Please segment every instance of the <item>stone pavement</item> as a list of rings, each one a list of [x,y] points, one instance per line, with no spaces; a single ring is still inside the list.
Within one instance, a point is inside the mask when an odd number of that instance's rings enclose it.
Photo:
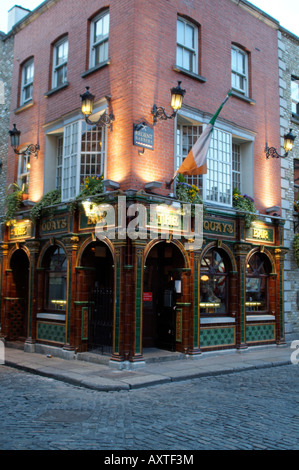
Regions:
[[[63,359],[50,354],[31,353],[11,346],[5,348],[5,365],[43,376],[66,382],[75,385],[101,391],[114,391],[134,389],[171,382],[224,374],[246,370],[284,365],[292,363],[291,356],[294,351],[289,343],[278,346],[274,345],[259,347],[253,347],[243,350],[229,350],[218,352],[205,352],[195,358],[187,357],[182,354],[153,349],[144,351],[145,365],[134,370],[129,369],[130,364],[125,362],[123,370],[116,369],[109,366],[109,358],[106,359],[106,363],[98,363],[94,361],[105,359],[94,354],[79,354],[72,357],[76,359]]]

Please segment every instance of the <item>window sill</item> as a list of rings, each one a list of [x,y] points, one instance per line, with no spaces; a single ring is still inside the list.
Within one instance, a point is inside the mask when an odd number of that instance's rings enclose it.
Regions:
[[[181,67],[177,65],[174,65],[173,68],[173,70],[179,73],[181,73],[185,75],[195,79],[203,83],[207,81],[205,77],[204,77]]]
[[[107,59],[107,60],[97,65],[96,66],[89,69],[81,74],[81,77],[84,78],[87,76],[88,76],[96,71],[97,71],[103,68],[108,65],[110,65],[110,58]]]
[[[251,105],[255,105],[256,103],[256,101],[246,96],[245,96],[238,92],[234,90],[231,90],[231,96],[235,97],[245,102],[246,102]]]
[[[200,324],[216,324],[231,323],[235,323],[235,319],[234,317],[230,317],[224,316],[226,317],[217,317],[201,318],[200,320]]]
[[[265,321],[275,321],[275,316],[273,315],[262,314],[260,315],[246,315],[246,321],[248,322]]]
[[[61,321],[65,321],[66,316],[65,314],[47,313],[37,313],[37,319],[44,320],[52,320]]]
[[[43,95],[46,97],[48,97],[65,88],[69,86],[69,82],[66,82],[61,85],[50,90]]]
[[[299,114],[292,113],[291,120],[293,122],[297,124],[299,124]]]
[[[26,110],[27,109],[31,108],[34,104],[33,100],[31,100],[26,103],[22,105],[14,110],[14,114],[18,114]]]

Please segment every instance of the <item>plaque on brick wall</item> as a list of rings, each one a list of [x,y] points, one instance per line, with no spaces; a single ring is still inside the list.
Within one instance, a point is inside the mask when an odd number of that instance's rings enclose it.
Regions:
[[[135,145],[146,149],[153,150],[154,150],[154,129],[149,126],[144,122],[142,123],[133,125],[133,145]]]

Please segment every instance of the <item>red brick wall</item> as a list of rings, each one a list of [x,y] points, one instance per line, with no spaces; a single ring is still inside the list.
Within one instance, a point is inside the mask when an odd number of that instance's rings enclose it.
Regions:
[[[172,112],[170,105],[170,88],[182,79],[182,87],[187,90],[183,103],[208,113],[214,113],[230,88],[230,54],[232,42],[242,45],[250,52],[251,97],[257,103],[253,106],[232,96],[221,112],[221,117],[234,124],[256,133],[254,149],[255,167],[255,199],[259,209],[276,204],[280,205],[280,160],[265,160],[264,148],[266,142],[279,148],[279,111],[277,34],[275,29],[265,24],[229,0],[163,0],[113,0],[110,5],[105,0],[60,0],[17,34],[15,38],[14,71],[12,90],[12,110],[18,107],[19,67],[22,62],[33,55],[35,63],[34,92],[34,106],[16,115],[11,113],[10,128],[14,122],[22,132],[21,142],[36,142],[38,130],[41,149],[38,160],[32,159],[30,178],[30,196],[42,191],[44,147],[44,131],[42,126],[70,112],[80,108],[80,95],[88,85],[97,99],[111,93],[115,120],[112,133],[108,130],[108,146],[107,177],[119,181],[123,188],[142,188],[146,181],[154,180],[167,181],[173,175],[174,137],[174,121],[158,123],[155,128],[155,149],[138,156],[138,148],[132,145],[133,123],[142,120],[152,123],[151,109],[154,103],[165,107],[168,114]],[[176,61],[176,14],[185,15],[200,24],[200,40],[201,60],[199,72],[207,81],[202,83],[173,71],[172,67]],[[84,78],[80,75],[85,71],[88,46],[88,19],[105,6],[110,6],[110,25],[109,47],[110,65]],[[49,90],[49,71],[51,60],[51,43],[67,32],[69,37],[68,87],[47,98],[43,95]],[[16,172],[15,157],[10,151],[8,170],[8,184],[15,179]]]

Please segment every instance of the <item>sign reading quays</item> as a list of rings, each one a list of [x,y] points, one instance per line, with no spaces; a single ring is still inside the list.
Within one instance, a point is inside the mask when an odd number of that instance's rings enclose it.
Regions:
[[[235,223],[234,221],[226,221],[218,219],[210,218],[205,218],[203,222],[203,229],[204,233],[206,233],[216,235],[221,235],[231,237],[235,237],[236,234]]]
[[[67,215],[60,215],[62,216],[57,216],[53,218],[45,218],[41,220],[40,228],[40,232],[41,236],[45,235],[61,233],[64,233],[69,231],[69,216]]]

